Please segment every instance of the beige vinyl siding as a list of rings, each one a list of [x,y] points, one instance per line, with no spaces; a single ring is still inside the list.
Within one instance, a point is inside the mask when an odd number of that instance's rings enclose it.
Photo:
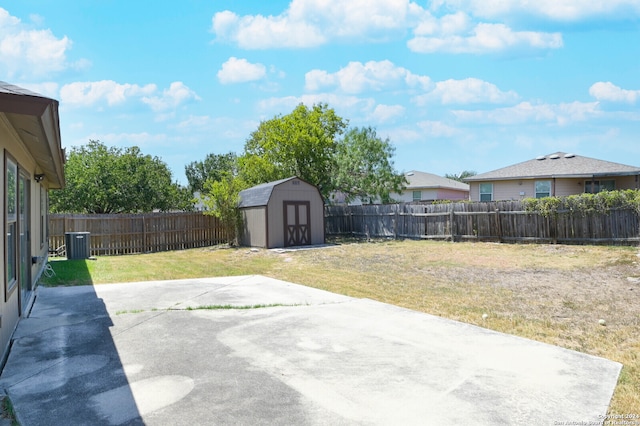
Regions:
[[[436,199],[443,200],[450,200],[454,201],[463,200],[469,200],[469,193],[466,191],[458,191],[450,189],[437,189]]]
[[[46,258],[48,250],[47,244],[41,245],[40,196],[41,184],[36,182],[34,178],[36,171],[36,163],[34,159],[24,146],[14,130],[8,125],[4,114],[0,112],[0,147],[2,170],[0,177],[1,198],[2,212],[0,223],[2,234],[6,236],[7,231],[4,211],[5,207],[5,174],[4,163],[7,152],[17,164],[20,170],[24,171],[29,178],[29,191],[30,215],[28,219],[30,228],[30,233],[31,256],[36,256],[41,260],[31,264],[31,286],[35,288],[35,283],[46,264]],[[2,288],[0,292],[0,315],[2,323],[0,329],[0,356],[7,351],[11,335],[17,324],[19,317],[19,308],[18,301],[20,289],[18,284],[5,300],[5,291],[4,291],[6,272],[5,250],[6,238],[2,237],[0,241],[1,264],[0,269]]]
[[[585,178],[542,178],[538,179],[528,179],[497,181],[493,181],[493,201],[510,200],[519,200],[525,198],[535,198],[535,182],[539,180],[550,180],[552,195],[561,197],[580,194],[584,192],[584,184],[591,179]],[[638,189],[635,176],[628,176],[606,177],[598,177],[596,180],[615,180],[615,187],[617,190],[628,189]],[[479,186],[481,182],[470,182],[471,196],[471,201],[479,201]],[[525,195],[520,195],[522,191]]]
[[[561,197],[580,194],[584,191],[584,179],[572,178],[567,179],[556,179],[555,190],[555,195]]]
[[[440,200],[469,200],[469,193],[466,191],[459,191],[454,189],[436,188],[431,189],[410,189],[406,190],[400,194],[396,193],[392,194],[392,199],[398,202],[404,202],[409,203],[414,201],[413,196],[414,191],[421,191],[421,200],[427,201]]]

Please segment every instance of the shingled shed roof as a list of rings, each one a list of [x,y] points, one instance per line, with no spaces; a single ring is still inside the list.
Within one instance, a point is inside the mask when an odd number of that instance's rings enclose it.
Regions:
[[[601,176],[624,176],[640,174],[640,168],[562,152],[556,153],[538,157],[534,159],[485,173],[466,178],[466,182],[479,181],[520,179],[549,178],[587,178]]]
[[[294,179],[298,179],[296,176],[262,184],[244,190],[239,193],[240,200],[239,205],[240,208],[266,206],[271,196],[273,189],[278,185]]]

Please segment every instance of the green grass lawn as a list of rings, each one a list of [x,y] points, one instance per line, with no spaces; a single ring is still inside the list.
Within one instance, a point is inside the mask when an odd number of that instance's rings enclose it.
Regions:
[[[363,297],[548,343],[617,361],[624,365],[610,408],[610,414],[640,414],[640,285],[633,282],[640,274],[638,247],[571,246],[553,245],[519,245],[484,243],[458,243],[423,241],[386,241],[359,243],[347,241],[329,248],[281,252],[264,250],[213,248],[135,255],[99,257],[95,260],[49,259],[56,276],[43,277],[42,284],[49,286],[69,286],[142,281],[259,274],[355,297]],[[606,327],[599,324],[600,318],[606,319]]]

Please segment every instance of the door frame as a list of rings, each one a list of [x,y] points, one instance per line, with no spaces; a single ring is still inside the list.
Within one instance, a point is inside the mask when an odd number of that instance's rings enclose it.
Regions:
[[[32,273],[31,234],[31,179],[27,171],[18,165],[18,204],[17,208],[18,212],[18,233],[19,237],[17,246],[18,252],[18,270],[17,270],[19,293],[19,307],[21,314],[27,309],[32,293]]]
[[[286,247],[302,245],[311,245],[311,220],[310,209],[311,205],[310,201],[283,201],[283,208],[284,212],[283,216],[284,220],[284,246]],[[306,206],[306,223],[301,225],[300,217],[300,206]],[[289,214],[288,207],[290,206],[294,206],[294,216],[292,225],[289,224]]]

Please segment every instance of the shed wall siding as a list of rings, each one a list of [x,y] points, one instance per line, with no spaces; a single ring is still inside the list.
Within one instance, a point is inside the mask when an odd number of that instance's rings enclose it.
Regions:
[[[273,191],[268,205],[269,217],[268,231],[269,239],[267,247],[271,248],[276,247],[284,247],[285,243],[284,230],[284,220],[283,201],[310,201],[310,209],[311,244],[322,244],[325,242],[324,235],[324,203],[317,189],[313,186],[303,181],[295,179],[281,184],[275,187]],[[297,185],[293,182],[300,182]]]
[[[266,207],[256,207],[254,208],[247,208],[242,210],[243,222],[244,226],[242,238],[242,245],[246,246],[267,248],[266,223]]]

